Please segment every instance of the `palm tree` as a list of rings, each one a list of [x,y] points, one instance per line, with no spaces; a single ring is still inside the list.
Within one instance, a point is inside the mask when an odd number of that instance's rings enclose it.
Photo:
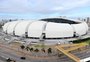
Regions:
[[[26,46],[22,45],[20,46],[22,50],[22,55],[23,53],[23,49],[25,49],[25,47]],[[26,59],[23,55],[21,58],[22,59]]]
[[[27,45],[26,50],[28,51],[30,49]]]
[[[26,47],[23,45],[20,46],[22,50]]]
[[[43,48],[40,50],[45,53],[45,49]]]
[[[33,48],[29,48],[30,51],[32,52],[34,49]]]
[[[48,53],[52,53],[52,49],[50,47],[48,50]]]
[[[33,51],[38,52],[39,52],[39,50],[37,48]]]

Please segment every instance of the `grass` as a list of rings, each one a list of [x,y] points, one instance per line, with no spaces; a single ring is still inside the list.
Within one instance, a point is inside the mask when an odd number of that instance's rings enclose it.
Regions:
[[[85,42],[90,45],[90,39]]]
[[[86,38],[88,39],[84,39],[80,40],[81,39],[73,41],[73,43],[84,43],[90,45],[90,38]]]
[[[33,47],[42,47],[40,48],[45,47],[47,46],[44,45],[38,44]]]

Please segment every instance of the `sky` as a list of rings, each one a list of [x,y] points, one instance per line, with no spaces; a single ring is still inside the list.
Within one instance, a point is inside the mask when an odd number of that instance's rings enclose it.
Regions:
[[[90,0],[0,0],[0,18],[6,18],[11,19],[9,18],[13,19],[12,18],[16,19],[14,18],[18,19],[16,18],[23,19],[37,19],[51,17],[65,16],[70,17],[89,17],[90,15]]]

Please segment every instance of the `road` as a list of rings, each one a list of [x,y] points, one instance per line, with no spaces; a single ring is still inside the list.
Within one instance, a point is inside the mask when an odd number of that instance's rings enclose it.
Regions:
[[[14,51],[11,51],[11,50],[4,47],[1,47],[0,45],[0,62],[5,62],[6,57],[7,58],[11,58],[15,60],[17,61],[15,62],[73,62],[71,59],[66,56],[65,55],[61,57],[57,57],[57,55],[53,60],[52,58],[48,59],[42,59],[28,58],[27,56],[26,60],[21,60],[20,57],[23,56],[18,54]],[[86,52],[81,52],[81,54],[79,53],[75,53],[76,56],[77,54],[78,58],[80,55],[81,59],[87,57],[85,56],[90,56],[90,52],[84,53]],[[9,45],[7,44],[3,44],[7,46]],[[90,31],[89,34],[87,35],[90,35]],[[49,41],[49,40],[48,39],[48,41]],[[51,42],[51,41],[50,40],[50,42]],[[3,41],[3,43],[4,43],[4,42]]]
[[[11,58],[15,60],[17,61],[15,62],[30,62],[30,60],[28,60],[28,59],[24,61],[25,60],[21,60],[19,55],[9,51],[7,51],[4,49],[0,48],[0,57],[1,55],[0,59],[2,57],[7,58]],[[4,60],[3,59],[3,61],[4,61]]]
[[[44,59],[40,60],[41,59],[36,59],[32,57],[28,58],[30,57],[26,57],[26,60],[23,60],[19,58],[23,56],[24,55],[20,52],[16,52],[16,51],[9,48],[8,49],[8,44],[6,44],[2,46],[1,45],[0,43],[0,57],[8,58],[12,58],[13,59],[17,61],[15,62],[39,62],[43,60]],[[7,48],[6,49],[6,47],[7,47]],[[4,60],[3,59],[3,61],[4,61]]]
[[[1,55],[0,60],[2,60],[1,62],[5,62],[5,58],[3,61],[2,59],[2,57],[7,58],[11,58],[15,60],[17,61],[15,62],[61,62],[59,61],[65,62],[69,62],[67,61],[72,62],[73,62],[71,59],[66,56],[60,57],[60,58],[57,56],[55,56],[54,58],[44,59],[46,58],[41,59],[43,58],[39,59],[41,58],[37,59],[39,58],[33,58],[30,56],[31,57],[26,57],[26,60],[22,60],[19,58],[23,55],[16,54],[16,52],[12,50],[8,49],[10,48],[5,48],[8,47],[8,45],[6,43],[5,46],[7,47],[2,46],[1,45],[0,43],[0,57]]]

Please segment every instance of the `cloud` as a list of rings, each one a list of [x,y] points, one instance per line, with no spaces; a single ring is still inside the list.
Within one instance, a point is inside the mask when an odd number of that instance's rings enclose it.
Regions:
[[[23,0],[6,0],[2,1],[0,0],[0,12],[24,12],[25,10],[25,13],[28,7],[27,3],[28,4],[29,3],[25,0],[21,1]]]
[[[58,3],[62,5],[59,5],[53,8],[53,10],[56,10],[60,12],[60,11],[63,12],[64,10],[64,12],[68,10],[73,10],[81,7],[90,6],[90,0],[69,0],[65,1],[63,0],[62,3]]]
[[[79,7],[90,6],[90,0],[65,0],[67,1],[63,0],[0,0],[0,14],[1,12],[12,13],[34,13],[45,14],[60,13],[66,12],[70,10],[74,10],[74,9]]]

